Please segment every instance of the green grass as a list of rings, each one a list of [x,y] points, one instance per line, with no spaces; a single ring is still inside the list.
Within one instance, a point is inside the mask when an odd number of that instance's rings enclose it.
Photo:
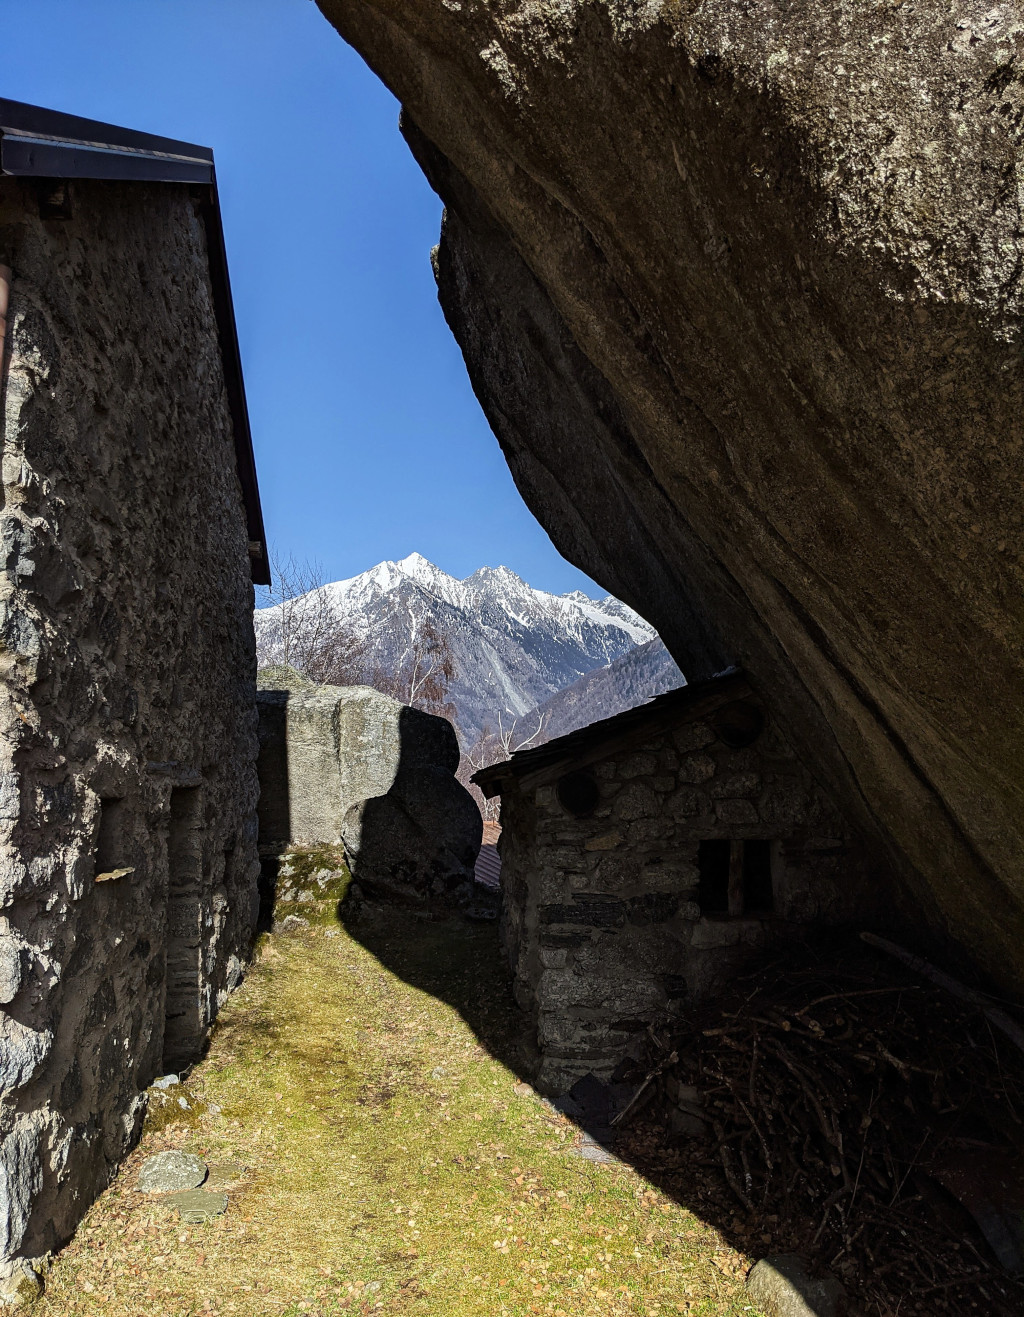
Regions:
[[[424,919],[413,911],[393,910],[261,940],[250,975],[221,1015],[209,1052],[186,1086],[201,1104],[193,1124],[152,1128],[54,1266],[37,1317],[101,1313],[122,1317],[347,1313],[428,1314],[432,1317],[691,1313],[719,1317],[755,1312],[745,1301],[741,1277],[749,1264],[714,1231],[627,1167],[587,1164],[571,1151],[577,1132],[518,1081],[521,1019],[510,1005],[493,927]],[[187,1226],[133,1189],[141,1157],[174,1145],[216,1160],[237,1159],[252,1168],[241,1188],[231,1193],[228,1215],[204,1227]]]

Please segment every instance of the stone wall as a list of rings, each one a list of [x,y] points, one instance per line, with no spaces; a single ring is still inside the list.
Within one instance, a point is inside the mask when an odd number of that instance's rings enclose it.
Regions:
[[[207,1026],[241,975],[253,928],[256,875],[256,731],[252,597],[246,530],[208,275],[203,225],[188,187],[83,183],[70,186],[70,218],[42,219],[35,185],[0,179],[0,260],[13,266],[2,418],[2,508],[0,526],[0,1032],[0,1278],[63,1242],[140,1131],[147,1086],[156,1075],[193,1057]]]
[[[599,789],[599,803],[591,814],[577,818],[560,803],[556,777],[529,788],[507,779],[502,794],[502,939],[514,973],[517,1002],[535,1017],[542,1063],[538,1081],[547,1090],[562,1091],[587,1070],[607,1075],[649,1024],[668,1019],[713,993],[753,949],[824,925],[841,923],[870,911],[865,857],[840,816],[795,757],[782,734],[769,725],[753,746],[728,749],[705,721],[682,721],[674,727],[651,728],[644,739],[592,759],[586,770]],[[769,843],[775,909],[769,914],[747,911],[742,917],[702,911],[698,861],[701,841]]]

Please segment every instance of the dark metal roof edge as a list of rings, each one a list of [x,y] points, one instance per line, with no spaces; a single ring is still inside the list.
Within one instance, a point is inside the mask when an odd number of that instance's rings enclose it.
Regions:
[[[495,794],[503,777],[519,777],[560,760],[579,756],[603,740],[611,740],[643,726],[682,713],[711,696],[726,694],[734,686],[738,692],[750,690],[748,679],[742,671],[735,670],[701,681],[691,683],[654,697],[646,703],[590,724],[537,747],[517,752],[508,760],[482,768],[469,779],[487,793]]]
[[[214,162],[213,151],[207,147],[129,129],[103,122],[6,99],[0,97],[0,133],[9,133],[51,141],[59,144],[97,147],[119,152],[164,156],[205,163],[212,167]]]
[[[207,185],[210,195],[203,209],[211,287],[221,349],[224,378],[233,430],[236,462],[246,513],[252,580],[257,585],[270,585],[270,570],[225,244],[212,149],[0,98],[0,174],[14,176],[185,183]]]
[[[215,180],[210,189],[210,200],[204,211],[211,284],[221,346],[224,377],[233,426],[236,465],[246,511],[252,579],[255,585],[271,585],[271,575],[241,359],[219,200]]]

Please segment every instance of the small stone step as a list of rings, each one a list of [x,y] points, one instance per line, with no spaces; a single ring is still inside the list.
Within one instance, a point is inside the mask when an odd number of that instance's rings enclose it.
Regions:
[[[207,1178],[207,1164],[200,1157],[178,1150],[169,1150],[154,1155],[146,1159],[139,1173],[138,1188],[140,1192],[153,1194],[170,1193],[195,1189]]]
[[[171,1195],[167,1200],[168,1204],[177,1208],[182,1220],[189,1224],[203,1224],[226,1212],[228,1201],[227,1194],[222,1192],[209,1192],[205,1190],[194,1190]]]

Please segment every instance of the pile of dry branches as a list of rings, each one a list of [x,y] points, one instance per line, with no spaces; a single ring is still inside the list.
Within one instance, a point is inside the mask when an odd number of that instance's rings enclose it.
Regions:
[[[726,1000],[670,1042],[679,1059],[662,1080],[666,1096],[677,1082],[699,1088],[711,1147],[689,1144],[691,1174],[698,1163],[739,1206],[738,1233],[771,1240],[772,1250],[795,1249],[837,1272],[870,1313],[1019,1313],[1024,1310],[1024,1288],[1008,1276],[990,1245],[1001,1194],[1020,1186],[1018,1160],[1024,1147],[1024,1056],[976,1005],[959,999],[910,970],[859,944],[793,965],[792,957],[735,981]]]

